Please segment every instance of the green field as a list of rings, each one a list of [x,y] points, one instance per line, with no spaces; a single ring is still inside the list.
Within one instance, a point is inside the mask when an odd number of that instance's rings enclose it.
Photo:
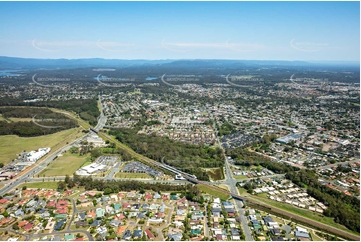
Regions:
[[[57,189],[58,183],[59,182],[34,182],[32,183],[24,183],[18,186],[18,188],[23,188],[21,187],[26,186],[28,188],[36,188],[53,189]]]
[[[51,147],[52,150],[61,148],[62,145],[65,145],[66,141],[70,141],[70,140],[75,138],[77,133],[81,129],[75,128],[66,130],[52,134],[43,136],[33,137],[21,137],[13,135],[0,136],[0,163],[6,164],[10,162],[14,159],[17,158],[18,154],[24,151],[29,151],[45,147]],[[77,136],[80,136],[79,132]]]
[[[239,176],[233,175],[233,178],[239,180],[244,180],[249,179],[249,177],[241,175]]]
[[[268,199],[267,194],[263,193],[265,194],[253,195],[247,194],[246,201],[248,196],[258,201],[263,202],[271,206],[290,212],[322,223],[348,232],[354,234],[358,234],[354,232],[349,230],[343,226],[335,222],[334,222],[333,218],[327,217],[318,213],[313,212],[293,206],[288,204],[282,203]]]
[[[207,172],[206,172],[208,176],[209,176],[211,180],[216,181],[216,180],[220,180],[224,179],[223,174],[220,168],[215,168],[207,170]]]
[[[40,177],[64,176],[67,175],[71,176],[77,170],[85,163],[89,161],[90,161],[90,154],[88,154],[84,156],[74,155],[76,154],[65,153],[64,155],[59,157],[50,163],[44,170],[39,173]]]
[[[115,175],[116,178],[140,178],[147,179],[151,179],[154,178],[146,173],[130,173],[124,172],[120,172]]]
[[[227,200],[229,197],[229,195],[221,192],[222,191],[215,190],[206,186],[201,184],[197,184],[196,186],[203,192],[213,196],[216,197],[217,197],[223,200]]]
[[[310,233],[313,241],[321,241],[323,240],[312,231],[314,230],[311,230]]]

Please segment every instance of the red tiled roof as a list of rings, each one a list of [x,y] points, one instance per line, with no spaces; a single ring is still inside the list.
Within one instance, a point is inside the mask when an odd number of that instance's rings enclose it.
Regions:
[[[120,214],[116,216],[119,220],[124,219],[125,218],[124,214]]]
[[[154,236],[150,230],[148,229],[146,229],[145,232],[147,235],[149,239],[153,239],[154,237]]]
[[[5,203],[9,201],[6,199],[0,199],[0,204],[4,204]]]
[[[32,228],[34,224],[32,223],[27,223],[29,224],[25,225],[24,230],[28,230]]]
[[[20,221],[18,224],[18,225],[20,228],[24,226],[29,223],[29,222],[25,220],[26,221]]]
[[[51,202],[47,202],[49,203],[45,206],[49,207],[53,207],[57,204],[56,203],[55,201],[49,201]]]
[[[122,225],[123,226],[119,226],[117,232],[118,235],[122,234],[126,229],[126,226]]]
[[[61,209],[57,209],[57,213],[60,214],[67,214],[68,213],[68,209],[66,208],[63,209],[62,207]]]

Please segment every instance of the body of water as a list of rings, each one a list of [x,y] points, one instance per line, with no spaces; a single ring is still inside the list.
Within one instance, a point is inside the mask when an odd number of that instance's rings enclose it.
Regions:
[[[18,72],[21,70],[0,70],[0,76],[21,76],[21,74],[15,73],[13,72]]]
[[[150,81],[158,79],[160,77],[148,77],[144,80],[149,81]]]

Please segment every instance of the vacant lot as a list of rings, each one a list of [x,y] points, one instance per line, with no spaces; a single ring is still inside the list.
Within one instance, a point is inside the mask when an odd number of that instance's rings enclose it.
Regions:
[[[214,169],[210,169],[207,171],[207,175],[211,178],[210,179],[214,181],[219,180],[220,180],[224,179],[222,170],[220,169],[222,168],[212,168]]]
[[[76,137],[82,135],[77,131],[81,130],[78,128],[74,128],[72,129],[66,130],[49,135],[34,137],[20,137],[13,135],[0,136],[0,163],[6,164],[10,162],[14,159],[17,158],[18,154],[25,150],[25,151],[29,151],[44,147],[48,147],[52,148],[52,150],[61,148],[61,146],[65,145],[67,141],[70,141]]]
[[[204,185],[200,184],[197,184],[199,185],[195,185],[203,192],[206,193],[215,197],[217,197],[223,200],[227,200],[229,197],[230,196],[220,191],[216,190],[213,189]]]
[[[21,187],[26,186],[28,188],[36,188],[53,189],[57,189],[58,183],[59,182],[35,182],[31,183],[26,183],[26,184],[24,183],[19,186],[17,187],[19,188],[23,188]]]
[[[88,154],[84,156],[74,155],[76,154],[65,153],[64,155],[59,157],[50,163],[39,175],[40,177],[44,176],[46,177],[59,176],[63,176],[67,175],[71,176],[77,170],[85,163],[90,160],[90,154]]]
[[[146,173],[130,173],[124,172],[120,172],[115,175],[116,178],[138,178],[151,179],[154,178]]]

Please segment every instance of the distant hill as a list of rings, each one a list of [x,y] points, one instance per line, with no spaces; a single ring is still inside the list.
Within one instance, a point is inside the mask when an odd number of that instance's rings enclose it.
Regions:
[[[81,59],[44,59],[28,58],[24,58],[10,57],[0,56],[0,69],[27,69],[50,68],[68,68],[91,67],[125,67],[136,66],[153,65],[157,65],[170,62],[170,60],[130,60],[108,59],[97,58]]]
[[[286,66],[290,67],[319,66],[326,65],[324,66],[341,65],[343,64],[348,65],[352,64],[358,66],[360,63],[352,62],[317,62],[295,61],[264,60],[213,60],[195,59],[191,60],[187,59],[181,60],[132,60],[110,59],[95,58],[81,59],[46,59],[24,58],[0,56],[0,69],[36,69],[43,68],[47,69],[66,68],[97,67],[126,67],[149,66],[154,66],[168,68],[199,68],[203,69],[208,68],[216,69],[250,67],[268,67]]]

